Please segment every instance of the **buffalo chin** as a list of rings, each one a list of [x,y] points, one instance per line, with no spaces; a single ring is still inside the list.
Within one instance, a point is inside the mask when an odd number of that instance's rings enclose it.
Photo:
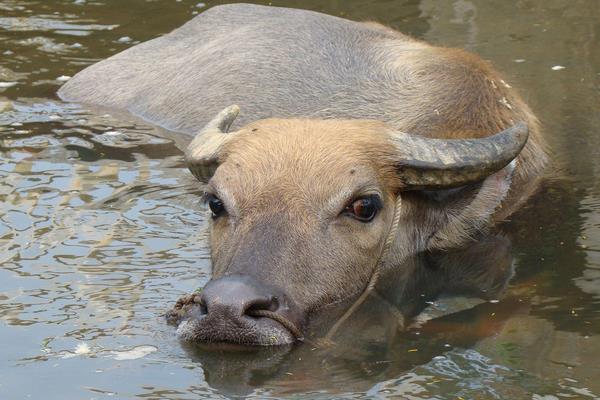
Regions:
[[[225,319],[203,317],[186,319],[180,322],[177,329],[177,335],[180,340],[192,343],[221,344],[229,344],[247,346],[277,346],[293,344],[296,340],[295,338],[287,329],[277,322],[268,318],[263,318],[245,317],[233,323]]]

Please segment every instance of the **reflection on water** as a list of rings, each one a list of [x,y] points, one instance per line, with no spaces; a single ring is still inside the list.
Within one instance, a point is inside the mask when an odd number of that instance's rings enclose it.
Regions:
[[[317,341],[327,326],[316,321],[311,341],[299,347],[238,352],[181,346],[161,316],[177,297],[202,285],[210,276],[205,234],[205,211],[200,208],[197,183],[186,174],[179,149],[184,139],[123,116],[60,102],[54,93],[61,83],[84,67],[128,47],[171,30],[217,2],[145,0],[30,1],[0,0],[0,337],[3,345],[0,366],[0,398],[67,398],[138,397],[178,399],[243,395],[254,397],[292,395],[305,398],[387,396],[410,398],[598,398],[600,394],[600,221],[600,115],[597,111],[600,100],[600,8],[595,0],[534,0],[493,3],[481,0],[326,1],[277,1],[272,4],[306,8],[356,19],[376,19],[431,42],[468,48],[493,61],[522,93],[544,123],[557,169],[537,197],[502,227],[503,232],[463,251],[417,257],[391,277],[342,327],[328,347]],[[332,309],[322,320],[333,321],[340,316]]]

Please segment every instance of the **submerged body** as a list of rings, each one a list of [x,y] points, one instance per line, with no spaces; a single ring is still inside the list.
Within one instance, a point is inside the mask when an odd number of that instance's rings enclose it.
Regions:
[[[134,47],[82,71],[62,87],[59,93],[63,99],[127,110],[165,128],[195,135],[222,109],[234,103],[241,107],[241,115],[214,121],[195,138],[185,156],[195,175],[208,184],[209,202],[213,215],[211,238],[213,278],[202,294],[200,315],[195,315],[184,334],[187,339],[263,345],[289,343],[295,338],[274,319],[253,317],[257,310],[276,312],[299,325],[321,308],[362,292],[379,264],[394,269],[412,254],[460,246],[508,215],[530,194],[547,161],[537,119],[514,91],[485,61],[461,50],[434,47],[375,23],[359,23],[308,11],[238,4],[211,8],[172,33]],[[390,252],[379,260],[396,211],[400,212]],[[520,129],[507,130],[495,140],[487,138],[513,125],[529,128],[529,141]],[[221,136],[232,124],[235,134]],[[394,209],[400,196],[403,209]],[[455,143],[454,139],[481,139]],[[365,219],[365,210],[374,212]]]

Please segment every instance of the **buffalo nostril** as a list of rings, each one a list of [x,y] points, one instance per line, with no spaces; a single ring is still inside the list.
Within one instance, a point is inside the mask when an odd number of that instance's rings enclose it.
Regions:
[[[264,299],[258,299],[254,301],[245,309],[244,314],[255,317],[260,317],[261,311],[276,312],[279,308],[279,302],[276,296],[271,296],[270,298]]]
[[[238,333],[248,331],[249,336],[271,332],[278,327],[271,322],[278,323],[288,330],[291,335],[301,341],[302,333],[295,315],[290,310],[289,301],[283,293],[280,297],[277,290],[267,285],[263,285],[248,277],[231,275],[209,282],[195,298],[195,312],[199,320],[199,326],[213,341],[224,340],[234,336]]]
[[[280,307],[279,301],[277,297],[273,296],[268,299],[255,300],[250,306],[246,308],[244,314],[251,317],[258,318],[269,318],[281,324],[293,335],[299,340],[303,340],[302,332],[293,321],[292,321],[282,313],[278,311]]]
[[[200,313],[203,315],[205,315],[209,312],[208,311],[207,305],[205,300],[202,296],[198,295],[196,295],[193,299],[194,303],[195,303],[198,305]]]
[[[207,302],[201,301],[199,304],[200,312],[205,315],[208,314],[208,309],[206,303]]]

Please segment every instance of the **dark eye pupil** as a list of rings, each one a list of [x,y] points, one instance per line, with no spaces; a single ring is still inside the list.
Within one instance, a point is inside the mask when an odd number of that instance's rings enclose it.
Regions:
[[[224,210],[224,206],[221,200],[213,196],[211,196],[208,200],[208,205],[211,211],[215,217],[220,215]]]
[[[353,202],[349,208],[348,206],[348,211],[357,219],[364,222],[368,222],[372,220],[375,216],[378,210],[376,202],[372,198],[368,197],[367,198],[359,199]]]

